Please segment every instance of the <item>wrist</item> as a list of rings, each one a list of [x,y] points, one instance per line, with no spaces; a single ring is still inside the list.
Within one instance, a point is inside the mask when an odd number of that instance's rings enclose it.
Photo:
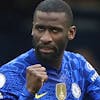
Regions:
[[[28,98],[34,98],[35,96],[36,95],[30,92],[29,91],[26,86],[24,87],[23,88],[22,94],[21,92],[22,97]],[[29,99],[31,100],[33,99]],[[22,100],[22,99],[21,98],[21,100]],[[26,99],[25,98],[25,100],[26,100]],[[27,100],[28,100],[28,99],[27,98]]]
[[[36,91],[32,89],[28,88],[28,90],[31,94],[35,95],[36,93]]]

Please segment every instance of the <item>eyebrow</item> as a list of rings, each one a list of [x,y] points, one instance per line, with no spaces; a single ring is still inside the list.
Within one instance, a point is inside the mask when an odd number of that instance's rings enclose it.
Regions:
[[[58,26],[54,26],[48,25],[48,26],[40,24],[35,24],[35,26],[34,24],[35,28],[41,27],[51,29],[56,29],[60,31],[63,31],[63,28]]]

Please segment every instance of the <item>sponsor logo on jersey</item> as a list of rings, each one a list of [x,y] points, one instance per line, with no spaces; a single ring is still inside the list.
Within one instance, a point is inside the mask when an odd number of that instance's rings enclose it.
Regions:
[[[99,75],[98,74],[93,67],[88,61],[87,63],[87,68],[90,70],[94,70],[96,72],[91,76],[91,80],[93,81],[97,80],[96,79]]]
[[[92,75],[91,80],[94,82],[95,81],[98,76],[99,76],[97,72],[96,72]]]
[[[74,83],[72,83],[72,89],[71,87],[72,92],[72,95],[76,98],[78,99],[81,95],[81,90],[78,84]]]
[[[87,61],[87,66],[89,70],[94,70],[93,66],[88,62]]]
[[[37,94],[36,92],[35,97],[36,99],[40,99],[41,98],[47,94],[47,92],[44,93],[40,94]]]

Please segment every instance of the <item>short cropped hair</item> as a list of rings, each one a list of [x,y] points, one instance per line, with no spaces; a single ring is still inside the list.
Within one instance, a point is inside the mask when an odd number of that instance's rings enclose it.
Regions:
[[[36,15],[37,10],[38,11],[47,12],[59,12],[57,13],[61,12],[64,12],[66,16],[67,21],[67,25],[70,26],[73,24],[73,14],[71,8],[65,1],[61,0],[45,0],[41,2],[36,8],[34,14],[34,19]]]

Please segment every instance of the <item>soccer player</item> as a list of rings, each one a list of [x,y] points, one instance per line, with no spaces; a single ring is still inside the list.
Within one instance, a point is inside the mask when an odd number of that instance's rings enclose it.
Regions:
[[[73,40],[75,36],[76,32],[76,28],[73,24],[73,15],[70,6],[62,0],[43,0],[37,7],[34,13],[33,20],[32,37],[33,35],[33,46],[34,48],[19,56],[13,60],[4,65],[0,68],[0,99],[5,100],[86,100],[84,99],[91,100],[100,100],[100,77],[96,71],[92,66],[82,55],[74,53],[69,51],[65,51],[65,49],[67,45],[69,40]]]

